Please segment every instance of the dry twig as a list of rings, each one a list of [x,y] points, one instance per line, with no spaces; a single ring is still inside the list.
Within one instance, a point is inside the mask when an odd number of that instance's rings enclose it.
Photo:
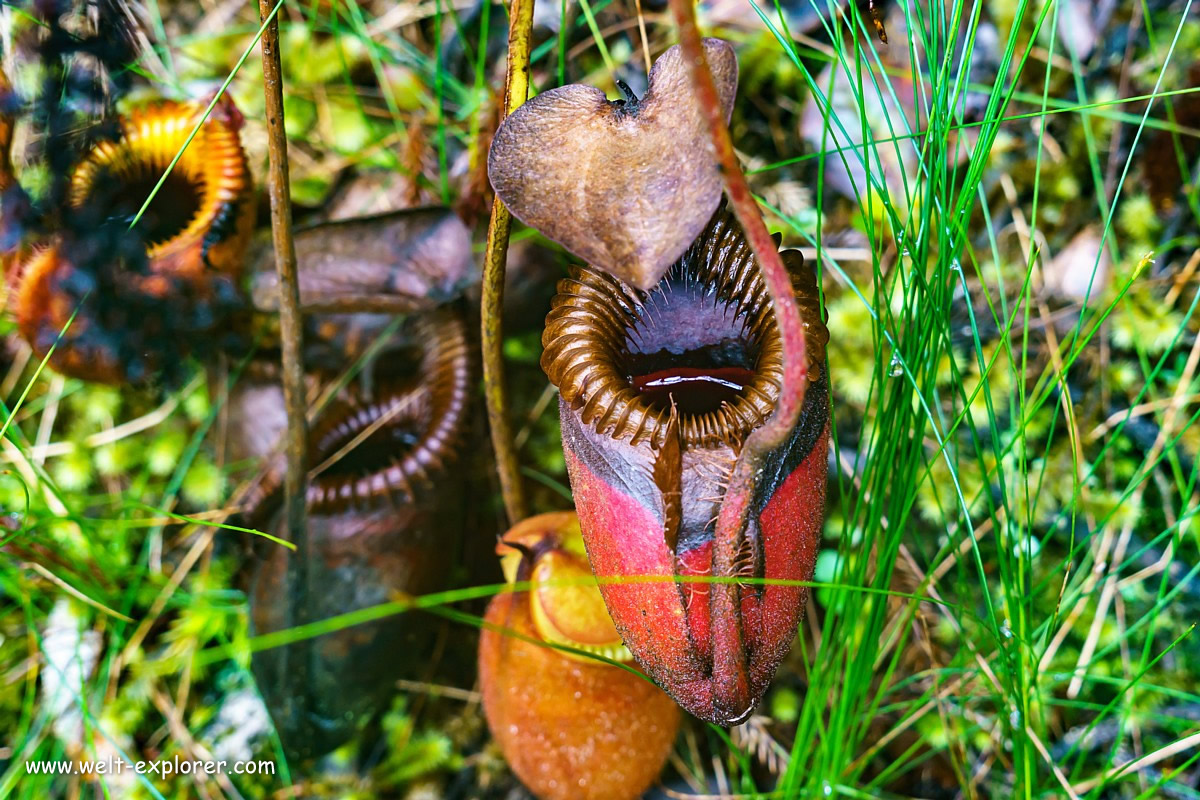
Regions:
[[[493,202],[487,234],[481,304],[481,340],[486,402],[491,435],[504,502],[510,525],[527,516],[518,460],[508,413],[508,395],[504,379],[502,318],[504,281],[512,215],[497,196]],[[526,100],[529,86],[530,54],[534,0],[513,0],[510,11],[506,85],[501,121]]]
[[[289,559],[288,582],[296,611],[295,623],[300,626],[309,622],[309,550],[306,524],[307,444],[306,398],[302,357],[302,321],[300,312],[298,274],[292,227],[287,139],[285,130],[278,21],[276,15],[280,5],[274,5],[268,0],[259,0],[259,11],[265,26],[261,40],[269,165],[268,192],[270,203],[276,269],[278,274],[283,383],[288,422],[286,436],[287,464],[284,507],[288,538],[296,545],[296,553]],[[308,659],[297,659],[294,666],[302,672],[307,669]],[[306,675],[296,675],[297,686],[306,684]]]

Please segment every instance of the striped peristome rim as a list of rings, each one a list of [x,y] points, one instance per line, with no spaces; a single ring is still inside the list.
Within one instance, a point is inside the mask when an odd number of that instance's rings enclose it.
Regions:
[[[636,290],[606,273],[586,267],[573,267],[568,278],[561,280],[544,328],[541,365],[565,403],[599,434],[636,445],[648,441],[654,448],[662,445],[671,408],[658,406],[635,389],[624,365],[630,357],[629,337],[653,307],[654,293],[682,286],[697,292],[697,296],[734,312],[754,359],[752,379],[732,402],[724,402],[714,411],[680,414],[680,433],[688,446],[710,446],[721,442],[737,446],[772,413],[783,382],[782,344],[766,286],[751,250],[734,216],[722,205],[699,236],[653,290]],[[810,380],[819,380],[829,334],[823,322],[817,280],[798,251],[783,251],[805,327]]]
[[[194,102],[160,101],[135,108],[121,118],[119,137],[99,142],[76,168],[70,184],[70,203],[78,208],[86,203],[98,181],[109,175],[119,180],[156,179],[165,172],[186,142],[204,110],[204,106]],[[199,208],[182,229],[167,240],[147,242],[147,254],[152,261],[164,253],[206,238],[227,217],[235,216],[253,184],[237,132],[230,124],[214,115],[207,119],[181,154],[172,171],[194,187],[199,201]],[[229,271],[241,271],[240,261],[226,266]]]

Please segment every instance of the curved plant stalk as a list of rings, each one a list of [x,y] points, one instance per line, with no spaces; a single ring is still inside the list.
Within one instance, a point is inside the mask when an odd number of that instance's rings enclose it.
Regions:
[[[502,308],[507,255],[512,215],[497,196],[493,201],[487,234],[481,302],[481,339],[486,402],[491,435],[506,512],[511,525],[527,516],[518,460],[508,414],[508,399],[504,376],[502,350]],[[528,97],[530,62],[530,46],[534,0],[514,0],[511,4],[505,94],[501,120],[522,104]]]
[[[713,78],[709,69],[694,14],[693,0],[668,0],[679,31],[680,44],[691,70],[695,94],[707,118],[715,151],[723,175],[730,204],[757,259],[770,295],[783,347],[783,385],[773,415],[747,438],[733,470],[719,511],[713,549],[713,575],[730,580],[712,585],[712,616],[740,621],[736,562],[747,527],[757,477],[764,455],[781,446],[794,431],[803,405],[808,381],[807,355],[804,328],[788,272],[767,229],[738,162]],[[714,704],[738,715],[748,706],[749,682],[746,648],[740,623],[728,626],[714,626],[713,657]]]
[[[309,622],[309,549],[306,515],[307,425],[304,374],[302,359],[302,320],[299,308],[299,285],[291,217],[289,172],[282,89],[283,79],[279,49],[278,6],[270,0],[260,0],[259,8],[264,27],[261,38],[265,103],[269,155],[268,184],[276,267],[279,278],[279,302],[284,396],[287,411],[285,501],[286,536],[296,545],[296,552],[289,562],[289,577],[297,610],[296,624],[303,625]],[[308,658],[297,661],[298,669],[306,670]],[[305,676],[299,675],[299,683],[303,684]]]

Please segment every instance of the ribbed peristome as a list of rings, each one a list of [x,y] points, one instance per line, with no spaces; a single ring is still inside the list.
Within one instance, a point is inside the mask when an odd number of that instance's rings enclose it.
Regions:
[[[639,291],[602,272],[584,267],[573,267],[569,277],[560,281],[543,336],[542,366],[565,403],[599,434],[635,444],[647,442],[656,447],[662,443],[671,408],[657,407],[633,386],[624,366],[630,357],[629,336],[653,306],[652,294],[668,284],[689,286],[708,295],[707,300],[726,304],[742,322],[743,334],[754,356],[754,378],[735,399],[710,412],[680,415],[680,431],[688,446],[707,446],[720,442],[738,445],[772,413],[782,385],[782,345],[767,289],[750,248],[734,216],[722,206],[689,249],[651,292]],[[810,381],[820,379],[829,334],[822,320],[817,282],[798,251],[784,251],[782,255],[790,273],[805,328]]]
[[[132,181],[149,178],[157,181],[183,149],[171,172],[188,182],[199,196],[199,208],[182,230],[164,241],[147,242],[151,270],[190,274],[209,267],[222,272],[237,273],[244,268],[244,254],[253,222],[252,181],[236,126],[227,116],[238,113],[230,106],[220,106],[197,128],[195,137],[188,143],[189,136],[203,117],[206,105],[199,103],[164,100],[135,108],[120,118],[120,136],[98,143],[77,167],[70,183],[70,203],[77,208],[85,205],[101,180]]]

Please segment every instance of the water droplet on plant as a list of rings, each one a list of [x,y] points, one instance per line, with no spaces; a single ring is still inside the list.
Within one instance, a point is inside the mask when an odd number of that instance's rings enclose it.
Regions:
[[[950,268],[953,272],[957,273],[961,273],[963,269],[962,265],[959,259],[955,258],[951,263]]]
[[[833,795],[833,788],[832,784],[828,781],[823,781],[823,795],[827,797]]]
[[[1011,639],[1013,636],[1009,620],[1005,618],[1000,628],[1001,635],[1006,639]]]
[[[904,367],[899,356],[894,354],[891,359],[889,367],[889,375],[892,377],[901,377],[904,373]]]

